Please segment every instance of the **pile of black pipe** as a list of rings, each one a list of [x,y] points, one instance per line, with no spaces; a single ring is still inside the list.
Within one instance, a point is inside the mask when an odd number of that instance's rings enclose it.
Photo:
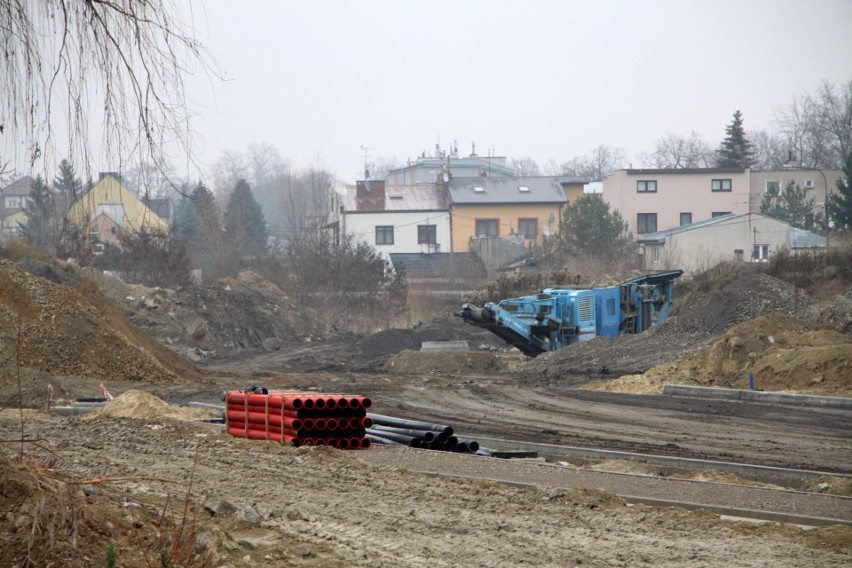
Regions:
[[[368,417],[372,419],[374,425],[366,431],[366,437],[374,443],[390,445],[401,445],[424,449],[462,453],[478,453],[480,446],[478,441],[460,438],[454,435],[454,428],[448,425],[434,424],[370,413],[366,413]]]

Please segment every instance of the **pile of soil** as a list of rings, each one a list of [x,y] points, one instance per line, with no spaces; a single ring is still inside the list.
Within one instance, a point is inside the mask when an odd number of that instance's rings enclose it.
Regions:
[[[805,308],[814,304],[802,291],[783,281],[762,273],[747,273],[715,291],[695,300],[692,309],[678,316],[672,316],[662,323],[639,335],[626,335],[613,338],[600,337],[553,352],[544,354],[519,367],[518,374],[525,378],[563,379],[576,386],[601,378],[644,373],[648,369],[706,349],[722,336],[730,327],[766,314],[779,312],[792,316],[801,315]]]
[[[168,418],[183,420],[203,420],[222,414],[210,409],[172,406],[159,398],[147,392],[140,390],[132,389],[123,393],[109,402],[103,407],[84,416],[85,420],[100,417],[150,419]]]
[[[660,393],[665,383],[731,388],[749,388],[749,372],[754,375],[756,385],[764,390],[825,395],[852,396],[852,337],[832,330],[816,330],[785,314],[775,313],[756,318],[731,328],[724,337],[706,350],[651,369],[641,375],[627,377],[601,385],[605,390],[624,392],[641,392]]]
[[[424,342],[449,341],[465,341],[470,349],[476,351],[507,351],[510,347],[498,337],[488,331],[465,324],[460,318],[450,317],[439,317],[426,322],[421,322],[409,329],[390,328],[368,336],[354,343],[351,350],[354,354],[365,355],[394,355],[406,350],[419,350]]]
[[[486,352],[445,352],[405,350],[391,358],[383,365],[386,371],[403,374],[447,374],[476,372],[480,373],[499,372],[505,368],[505,364],[494,354]]]
[[[0,261],[0,369],[9,370],[16,366],[16,345],[20,345],[20,364],[23,368],[55,375],[75,376],[99,380],[115,380],[157,382],[199,378],[200,374],[196,368],[131,324],[124,315],[88,281],[81,279],[77,287],[52,282],[27,272],[9,261]]]
[[[97,283],[106,296],[123,309],[132,322],[163,343],[193,361],[198,362],[208,358],[224,358],[241,351],[275,351],[287,344],[326,336],[330,333],[308,307],[296,305],[290,297],[275,285],[252,272],[246,270],[236,278],[227,278],[202,286],[189,286],[176,289],[152,288],[136,285],[128,285],[113,277],[97,273]]]

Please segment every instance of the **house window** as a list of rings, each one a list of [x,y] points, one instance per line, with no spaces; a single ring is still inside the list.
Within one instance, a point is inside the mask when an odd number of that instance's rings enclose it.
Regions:
[[[394,244],[394,226],[376,226],[375,230],[376,232],[376,245],[390,245]]]
[[[21,202],[22,200],[20,196],[7,196],[5,199],[5,206],[7,209],[22,208]]]
[[[753,261],[764,261],[768,259],[769,253],[769,244],[755,244],[753,252]]]
[[[656,264],[659,263],[660,257],[660,247],[653,247],[652,250],[652,262]]]
[[[637,183],[637,192],[642,193],[653,193],[657,192],[657,180],[638,180]]]
[[[614,316],[616,315],[615,304],[615,299],[613,298],[608,298],[606,302],[606,315],[609,316]]]
[[[657,213],[639,213],[637,216],[637,234],[652,233],[657,231]]]
[[[713,179],[711,183],[711,188],[713,192],[728,192],[732,191],[732,179]]]
[[[680,214],[680,225],[687,225],[692,223],[692,213],[690,212],[683,212],[681,213]]]
[[[765,182],[765,193],[780,194],[781,190],[781,182],[778,180],[770,180]]]
[[[712,212],[711,214],[711,218],[714,218],[727,215],[729,215],[732,213],[729,211],[720,211],[718,212]]]
[[[436,225],[418,225],[418,244],[431,244],[433,245],[437,243],[436,230]]]
[[[735,261],[739,262],[743,262],[744,253],[743,249],[735,249],[734,252]]]
[[[485,237],[494,237],[499,236],[499,220],[495,219],[476,219],[475,224],[476,232],[476,236],[480,238]]]
[[[534,240],[537,238],[538,230],[538,218],[523,218],[518,220],[519,233],[525,236],[523,237],[528,240]]]

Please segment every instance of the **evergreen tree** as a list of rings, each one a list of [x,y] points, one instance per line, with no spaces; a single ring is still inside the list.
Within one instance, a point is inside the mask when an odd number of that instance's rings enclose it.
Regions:
[[[189,195],[181,199],[176,208],[175,221],[175,234],[177,239],[186,245],[193,267],[200,268],[214,277],[218,277],[234,271],[233,259],[225,249],[223,241],[222,218],[219,207],[211,191],[199,182]]]
[[[82,181],[77,177],[73,166],[64,158],[59,165],[59,174],[54,178],[53,187],[57,191],[59,203],[59,211],[63,212],[68,210],[82,195]]]
[[[236,185],[234,190],[231,194],[226,207],[224,216],[225,228],[225,235],[228,243],[233,249],[241,252],[244,257],[253,257],[266,250],[268,236],[266,224],[262,209],[254,197],[249,185],[245,180],[241,179]]]
[[[609,260],[615,259],[625,253],[632,240],[628,232],[628,227],[618,211],[610,211],[609,205],[597,194],[588,194],[582,196],[566,208],[560,221],[559,248],[561,253],[583,254]]]
[[[806,191],[791,179],[781,192],[776,190],[767,192],[762,199],[760,212],[771,217],[788,222],[792,226],[810,231],[821,232],[822,228],[822,215],[814,213],[815,198],[807,198]]]
[[[845,230],[852,229],[852,152],[845,159],[843,168],[844,178],[837,180],[837,193],[829,196],[827,200],[828,204],[829,217],[835,228]]]
[[[19,223],[21,238],[30,244],[39,248],[48,249],[52,243],[53,230],[52,195],[39,174],[30,192],[29,201],[24,208],[24,213],[27,219],[25,223]]]
[[[743,125],[743,119],[742,114],[738,109],[734,114],[731,122],[726,128],[726,138],[722,143],[718,152],[717,167],[744,168],[751,167],[754,163],[754,150],[752,145],[746,137]]]

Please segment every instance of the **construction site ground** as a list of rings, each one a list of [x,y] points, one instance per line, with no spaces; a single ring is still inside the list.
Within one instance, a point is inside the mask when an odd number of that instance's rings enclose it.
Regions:
[[[197,291],[129,290],[119,283],[87,280],[72,268],[26,269],[0,260],[0,328],[2,379],[0,422],[3,515],[0,519],[0,556],[14,565],[104,566],[108,546],[113,542],[122,566],[158,566],[158,549],[167,544],[184,565],[241,566],[636,566],[845,566],[852,563],[852,527],[839,525],[805,529],[788,524],[730,521],[708,512],[627,503],[616,494],[631,495],[643,477],[665,485],[654,470],[640,464],[603,464],[609,479],[590,477],[592,468],[493,459],[400,448],[377,448],[348,452],[325,448],[295,448],[226,436],[219,425],[199,421],[198,411],[174,407],[191,402],[221,403],[222,392],[252,385],[368,395],[378,413],[450,424],[463,436],[606,449],[826,472],[810,486],[760,489],[769,509],[852,520],[852,489],[844,475],[852,475],[852,411],[662,396],[658,388],[666,382],[742,388],[750,369],[762,389],[836,396],[852,396],[852,345],[847,324],[852,291],[842,288],[829,298],[812,298],[765,274],[748,274],[697,301],[654,330],[637,337],[596,340],[531,360],[448,314],[415,326],[355,337],[297,323],[305,314],[288,311],[286,295],[249,275]],[[706,472],[677,490],[660,489],[678,500],[700,502],[706,490],[731,507],[744,507],[746,480]],[[142,393],[118,399],[97,415],[66,418],[47,412],[49,383],[56,402],[98,396],[101,381],[114,394]],[[419,352],[422,341],[467,341],[470,352]]]

